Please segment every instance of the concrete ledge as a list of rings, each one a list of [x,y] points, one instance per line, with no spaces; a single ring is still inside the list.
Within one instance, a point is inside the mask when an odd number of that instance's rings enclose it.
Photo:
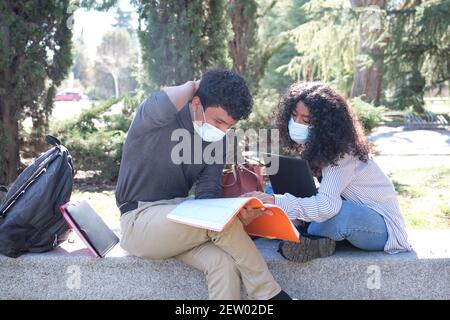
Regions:
[[[64,243],[59,249],[43,254],[28,254],[16,259],[0,256],[0,299],[208,299],[205,276],[200,271],[172,259],[161,261],[149,261],[130,256],[118,246],[105,259],[96,259],[85,249],[80,241],[76,240],[74,244]],[[410,232],[410,239],[415,252],[390,255],[380,252],[363,252],[344,245],[339,245],[336,252],[333,256],[301,264],[286,261],[277,253],[278,241],[263,239],[256,240],[257,246],[262,252],[275,278],[286,292],[299,299],[450,299],[450,231],[420,231]]]

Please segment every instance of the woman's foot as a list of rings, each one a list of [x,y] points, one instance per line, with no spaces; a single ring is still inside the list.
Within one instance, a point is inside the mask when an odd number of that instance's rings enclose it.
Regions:
[[[285,241],[280,242],[278,251],[285,259],[296,262],[306,262],[316,258],[327,257],[332,255],[335,251],[336,244],[334,240],[328,238],[318,237],[307,237],[301,234],[300,235],[300,243],[289,242]]]

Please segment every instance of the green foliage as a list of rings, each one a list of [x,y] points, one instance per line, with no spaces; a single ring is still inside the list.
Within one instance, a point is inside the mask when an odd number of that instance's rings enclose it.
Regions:
[[[227,58],[226,39],[228,32],[225,10],[225,0],[211,0],[207,1],[201,0],[190,1],[166,0],[161,1],[151,0],[133,0],[132,3],[138,8],[141,28],[138,32],[142,48],[143,60],[146,66],[147,72],[153,86],[180,84],[194,78],[200,78],[203,70],[213,67],[229,67],[229,62]]]
[[[72,62],[71,45],[72,31],[67,27],[71,14],[69,8],[70,0],[60,1],[0,1],[0,119],[3,139],[0,140],[0,150],[8,149],[8,152],[0,152],[0,181],[10,182],[15,178],[19,164],[19,141],[18,122],[27,116],[32,118],[35,136],[42,134],[48,125],[48,118],[52,108],[55,89],[67,75],[68,70]]]
[[[266,22],[266,15],[270,14],[276,4],[276,1],[236,0],[228,2],[227,10],[231,26],[232,37],[228,42],[228,53],[233,63],[233,70],[244,77],[252,94],[257,94],[260,87],[260,83],[265,71],[270,58],[280,50],[286,42],[286,37],[272,34],[270,38],[259,37],[259,30]]]
[[[389,10],[390,30],[391,40],[386,50],[385,69],[386,69],[385,86],[391,93],[388,98],[395,109],[406,109],[411,107],[418,112],[424,112],[424,104],[423,97],[425,90],[450,79],[450,27],[450,0],[441,0],[432,2],[428,1],[407,3],[399,10]]]
[[[263,91],[270,89],[275,89],[277,93],[282,94],[287,87],[295,81],[294,77],[285,72],[284,68],[279,68],[288,64],[294,57],[299,55],[292,41],[287,41],[289,31],[306,22],[307,18],[303,5],[309,0],[285,0],[283,1],[276,1],[272,8],[259,18],[258,38],[262,46],[276,42],[282,39],[282,44],[269,58],[265,66],[264,73],[260,85]],[[259,0],[259,7],[270,7],[272,0]]]
[[[231,24],[232,37],[228,42],[228,52],[233,62],[233,70],[238,73],[246,79],[248,86],[252,92],[256,92],[261,72],[262,52],[258,50],[258,40],[256,36],[256,32],[258,28],[257,19],[257,13],[258,7],[256,1],[252,0],[237,0],[228,2],[227,11]],[[257,55],[254,51],[258,51]]]
[[[122,99],[110,99],[98,105],[94,105],[90,108],[83,111],[77,118],[65,121],[51,130],[55,135],[63,141],[73,157],[74,165],[76,170],[90,171],[94,171],[101,177],[105,179],[112,180],[117,178],[122,153],[122,149],[126,136],[127,132],[132,120],[132,113],[134,108],[129,107],[130,102],[125,103],[120,113],[111,113],[112,107],[118,103]]]
[[[146,95],[144,91],[138,91],[121,97],[117,99],[110,99],[86,109],[83,110],[77,117],[63,121],[54,125],[50,132],[60,139],[68,149],[72,155],[75,169],[85,171],[94,171],[96,175],[102,179],[110,181],[115,181],[118,175],[122,152],[123,144],[125,141],[127,133],[133,119],[137,106],[145,99]]]
[[[366,13],[362,8],[352,8],[347,0],[316,0],[307,2],[302,8],[306,14],[306,22],[302,22],[291,30],[291,39],[297,53],[289,62],[277,69],[296,80],[307,80],[318,79],[334,84],[344,95],[349,95],[354,77],[356,63],[368,66],[377,66],[377,70],[383,73],[382,84],[387,96],[382,96],[385,105],[401,110],[411,108],[422,113],[424,104],[423,97],[425,90],[443,83],[449,79],[450,71],[450,27],[450,0],[424,1],[390,1],[385,9],[381,9],[375,16],[381,18],[381,29],[377,29],[378,25],[371,31],[370,21],[363,21]],[[365,48],[381,48],[378,54],[357,54],[359,45]],[[364,43],[359,43],[362,29],[364,29]]]
[[[376,107],[373,105],[364,101],[359,97],[355,97],[349,101],[353,111],[361,122],[365,130],[365,132],[368,136],[373,130],[373,129],[377,127],[383,119],[386,108],[378,106]]]
[[[115,98],[120,96],[121,79],[127,78],[128,82],[133,81],[132,77],[133,67],[137,62],[137,53],[133,45],[132,39],[129,32],[125,29],[113,29],[105,34],[102,39],[101,45],[97,49],[97,54],[98,58],[96,66],[99,70],[111,75],[113,81]]]
[[[251,128],[256,130],[261,129],[266,129],[274,127],[272,121],[273,119],[273,114],[278,104],[279,96],[275,89],[261,89],[258,94],[254,99],[254,105],[253,110],[248,119],[244,121],[240,121],[236,127],[241,129],[246,130]]]
[[[116,179],[118,175],[122,152],[122,148],[125,137],[122,131],[98,130],[95,135],[81,136],[76,132],[65,139],[65,143],[70,152],[73,157],[74,165],[76,170],[91,171],[95,171],[98,176],[111,181]]]
[[[113,29],[105,34],[100,45],[97,49],[97,60],[92,63],[86,53],[86,48],[82,40],[77,40],[77,44],[75,50],[75,62],[73,67],[74,77],[80,81],[90,99],[101,100],[108,99],[116,95],[116,84],[118,91],[118,95],[124,92],[131,92],[137,89],[138,83],[137,79],[138,75],[137,40],[132,37],[127,29]],[[121,22],[120,25],[125,25],[125,22]]]
[[[76,40],[74,47],[74,63],[72,67],[72,71],[75,79],[78,79],[85,89],[91,85],[92,69],[92,64],[87,53],[87,49],[84,43],[82,38]]]
[[[111,8],[117,4],[118,0],[77,0],[75,1],[74,2],[74,6],[80,7],[88,9],[92,9],[96,10],[105,11]]]
[[[131,12],[126,12],[122,10],[121,11],[121,7],[116,9],[116,14],[115,18],[116,22],[112,25],[114,28],[121,29],[125,29],[130,35],[134,33],[135,30],[134,30],[132,25],[131,22],[132,21]]]
[[[331,83],[344,93],[349,96],[355,69],[356,50],[358,41],[358,35],[357,20],[353,11],[345,5],[347,1],[339,0],[319,0],[307,2],[302,8],[307,13],[307,21],[294,28],[290,33],[292,41],[298,54],[286,65],[279,68],[279,72],[284,72],[297,80],[305,80],[309,81],[318,79]]]
[[[83,110],[80,115],[73,119],[69,119],[58,124],[56,124],[55,130],[57,135],[63,133],[67,131],[76,131],[80,133],[80,135],[84,136],[88,134],[95,133],[98,129],[98,120],[103,120],[105,119],[103,115],[109,111],[113,105],[119,101],[119,99],[110,99],[102,103]]]

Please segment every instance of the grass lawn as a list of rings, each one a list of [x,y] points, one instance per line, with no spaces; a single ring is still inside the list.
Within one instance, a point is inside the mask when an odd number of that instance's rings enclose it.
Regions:
[[[450,229],[450,157],[434,157],[430,156],[416,157],[389,157],[379,157],[379,162],[381,166],[391,179],[397,192],[400,205],[408,227],[416,229]]]
[[[450,229],[450,157],[436,157],[380,156],[376,160],[393,182],[398,194],[400,205],[408,227],[412,229]],[[109,224],[118,225],[120,214],[115,205],[114,190],[114,184],[104,187],[100,184],[77,184],[71,200],[87,200],[90,204],[104,219]]]
[[[117,227],[119,222],[120,213],[115,203],[115,199],[113,186],[108,185],[103,191],[99,184],[95,185],[84,185],[80,187],[75,183],[75,188],[70,201],[77,201],[86,200],[91,206],[105,221],[109,226]]]

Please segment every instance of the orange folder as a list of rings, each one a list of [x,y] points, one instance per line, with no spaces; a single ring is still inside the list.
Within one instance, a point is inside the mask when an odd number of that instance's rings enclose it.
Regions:
[[[285,240],[293,242],[299,242],[299,234],[296,228],[292,223],[283,210],[279,207],[273,205],[267,204],[262,205],[266,208],[266,213],[255,219],[248,225],[245,228],[248,234],[261,237]],[[261,208],[258,206],[252,206],[255,208]]]
[[[220,232],[234,219],[241,209],[249,204],[254,208],[266,207],[266,213],[253,220],[250,224],[244,227],[248,234],[261,237],[284,240],[295,242],[299,242],[299,233],[287,215],[281,208],[274,205],[264,204],[258,199],[253,197],[241,198],[223,198],[213,199],[187,200],[181,203],[167,215],[167,219],[175,222]]]

